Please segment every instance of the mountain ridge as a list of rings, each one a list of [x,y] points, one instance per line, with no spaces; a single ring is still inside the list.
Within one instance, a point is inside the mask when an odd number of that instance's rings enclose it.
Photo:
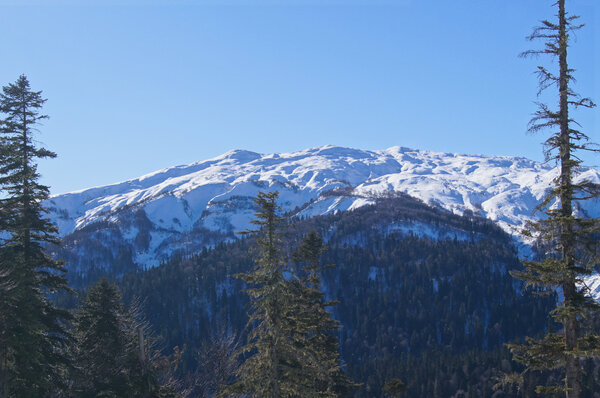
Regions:
[[[147,242],[136,250],[136,262],[158,261],[179,247],[174,237],[196,232],[195,236],[217,233],[232,238],[237,232],[247,228],[254,212],[252,200],[260,190],[276,190],[280,191],[280,204],[285,212],[302,217],[309,217],[358,208],[374,202],[375,198],[393,193],[403,193],[454,213],[472,212],[492,220],[513,235],[533,217],[533,211],[556,176],[556,168],[521,157],[472,155],[418,150],[397,146],[382,150],[371,151],[328,145],[294,152],[263,154],[242,150],[233,150],[211,159],[158,170],[133,179],[110,185],[91,188],[51,197],[47,203],[51,218],[58,226],[63,237],[99,222],[118,224],[124,240]],[[600,174],[596,169],[584,169],[581,177],[600,183]],[[586,204],[583,209],[593,216],[600,216],[600,206],[597,200]],[[142,211],[147,235],[139,238],[141,231],[132,220],[140,222],[142,215],[133,214]]]

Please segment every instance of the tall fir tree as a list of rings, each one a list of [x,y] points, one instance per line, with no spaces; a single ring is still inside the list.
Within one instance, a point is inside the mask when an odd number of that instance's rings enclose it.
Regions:
[[[303,372],[310,390],[310,397],[330,397],[347,396],[356,386],[344,373],[339,352],[339,342],[335,334],[341,327],[327,308],[336,305],[337,301],[327,301],[322,290],[321,273],[324,268],[320,262],[320,257],[326,250],[323,240],[313,229],[303,240],[293,255],[294,262],[300,267],[304,266],[296,271],[299,278],[290,280],[295,304],[293,310],[297,325],[295,330],[298,334],[297,340],[305,356],[309,358],[308,364],[310,367]]]
[[[249,395],[266,398],[299,397],[309,396],[301,372],[307,368],[304,364],[305,356],[296,343],[296,321],[292,312],[293,300],[291,296],[290,287],[284,276],[284,272],[288,271],[279,248],[280,242],[279,235],[283,220],[279,215],[279,208],[277,204],[278,192],[260,192],[255,200],[257,208],[256,217],[252,222],[259,229],[247,232],[255,237],[259,251],[259,255],[256,266],[249,272],[238,276],[251,286],[247,290],[251,301],[251,310],[248,323],[249,331],[247,344],[241,348],[240,353],[247,356],[238,373],[240,380],[222,392],[221,397],[228,394]]]
[[[589,99],[581,97],[572,90],[574,70],[568,66],[567,55],[571,33],[583,26],[577,23],[577,16],[569,16],[565,9],[565,0],[558,0],[555,4],[557,11],[557,22],[543,20],[541,26],[534,29],[529,40],[543,40],[543,49],[527,51],[524,55],[549,55],[558,62],[557,73],[544,66],[538,66],[540,89],[539,94],[549,88],[557,89],[558,105],[556,109],[542,102],[530,123],[530,131],[550,130],[551,134],[545,142],[546,158],[557,162],[559,171],[552,190],[548,192],[540,206],[547,216],[544,220],[531,224],[528,233],[539,238],[545,251],[541,261],[524,261],[524,271],[513,273],[529,285],[549,292],[561,291],[563,298],[551,314],[563,329],[556,333],[549,332],[540,340],[529,338],[523,345],[509,345],[515,359],[525,364],[528,370],[564,369],[564,386],[538,386],[538,392],[551,392],[564,391],[569,398],[580,397],[584,389],[582,382],[582,358],[599,355],[600,351],[600,337],[587,327],[587,320],[599,310],[598,304],[592,300],[584,280],[598,262],[597,249],[597,234],[600,224],[598,219],[588,218],[579,208],[578,203],[599,196],[598,186],[580,176],[582,162],[577,155],[579,151],[596,151],[571,115],[573,108],[591,108],[596,105]]]
[[[35,145],[34,134],[40,121],[48,117],[39,112],[45,102],[40,92],[32,91],[26,76],[20,76],[16,82],[4,87],[0,96],[0,111],[3,116],[0,133],[0,188],[2,192],[0,199],[0,225],[2,229],[0,248],[0,262],[3,272],[9,275],[13,285],[10,294],[14,311],[1,333],[7,356],[3,360],[1,380],[4,384],[0,390],[9,396],[30,397],[43,397],[65,388],[65,374],[69,361],[65,353],[69,338],[66,325],[70,317],[68,312],[56,307],[48,297],[54,293],[69,291],[63,264],[53,259],[46,253],[45,246],[58,244],[57,229],[45,216],[46,212],[43,203],[49,196],[49,188],[39,183],[36,160],[56,157],[54,153]]]

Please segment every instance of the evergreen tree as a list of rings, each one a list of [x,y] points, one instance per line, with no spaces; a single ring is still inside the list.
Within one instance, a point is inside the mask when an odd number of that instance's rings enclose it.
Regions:
[[[246,232],[252,233],[256,240],[260,254],[256,266],[249,272],[238,276],[251,286],[246,290],[250,297],[251,307],[248,324],[250,330],[247,343],[240,352],[249,355],[239,369],[239,381],[223,391],[222,395],[235,393],[240,394],[248,393],[265,398],[298,397],[310,396],[301,373],[306,367],[304,357],[294,338],[296,322],[292,313],[292,299],[289,285],[284,276],[286,269],[279,247],[280,242],[279,233],[283,220],[278,214],[280,208],[276,203],[278,192],[260,193],[255,200],[257,206],[256,219],[251,222],[260,229]]]
[[[1,380],[4,384],[0,391],[10,396],[29,397],[41,397],[65,388],[65,372],[69,362],[65,352],[69,337],[64,323],[70,319],[68,312],[58,308],[50,301],[49,295],[69,290],[65,276],[65,270],[61,262],[53,260],[45,251],[44,246],[58,244],[57,229],[45,216],[47,211],[42,205],[49,195],[49,188],[39,183],[36,159],[56,157],[54,153],[36,146],[33,135],[40,121],[48,117],[39,113],[45,101],[39,92],[32,91],[26,77],[21,75],[16,82],[5,86],[0,94],[0,111],[3,116],[0,132],[0,187],[2,194],[0,201],[0,226],[2,230],[0,246],[0,260],[1,272],[9,275],[14,285],[10,292],[12,312],[10,322],[4,324],[1,333],[4,346],[3,350],[7,355],[3,359]]]
[[[577,107],[591,108],[596,105],[589,99],[580,97],[572,88],[574,70],[567,64],[567,52],[571,33],[584,25],[576,24],[577,16],[569,16],[565,9],[565,0],[557,0],[557,22],[542,21],[542,25],[534,30],[529,40],[544,40],[544,49],[528,51],[523,55],[540,54],[550,55],[558,61],[558,74],[543,66],[538,67],[540,82],[540,93],[549,88],[556,88],[558,96],[558,109],[542,103],[530,123],[530,131],[551,130],[551,135],[545,142],[547,160],[556,160],[559,172],[552,190],[547,195],[539,207],[545,211],[546,219],[530,225],[529,233],[540,238],[545,252],[541,261],[524,261],[525,270],[513,274],[526,281],[528,285],[550,292],[558,290],[562,292],[563,299],[552,313],[555,320],[563,326],[559,333],[548,333],[541,340],[528,339],[527,344],[510,346],[515,358],[524,363],[529,370],[565,369],[565,381],[563,386],[538,386],[539,392],[565,391],[568,398],[581,396],[583,390],[581,360],[586,357],[599,355],[600,337],[587,329],[585,320],[598,310],[598,305],[591,298],[583,279],[597,263],[597,238],[595,234],[600,226],[599,220],[586,217],[584,213],[578,210],[578,202],[598,196],[598,187],[580,176],[581,162],[576,153],[582,150],[595,150],[589,143],[588,137],[579,129],[569,112]]]
[[[302,277],[298,280],[291,280],[296,300],[294,311],[298,323],[296,327],[299,343],[304,354],[310,358],[310,368],[303,373],[307,378],[306,383],[311,389],[310,396],[319,397],[334,397],[347,395],[356,385],[345,376],[341,365],[339,351],[339,342],[334,332],[340,329],[341,325],[333,317],[327,308],[338,303],[334,301],[326,301],[322,292],[320,256],[326,250],[323,239],[313,230],[306,236],[293,256],[296,263],[305,263],[304,270],[298,270]]]
[[[157,353],[151,354],[151,349],[153,340],[150,335],[148,325],[141,320],[135,305],[128,309],[122,304],[121,295],[115,285],[109,283],[106,279],[102,279],[98,284],[90,288],[76,316],[76,345],[74,355],[77,367],[72,393],[78,397],[154,397],[159,398],[178,397],[176,382],[172,377],[161,377],[161,372],[169,371],[169,367],[176,366],[181,353],[176,347],[175,352],[175,362]]]
[[[79,372],[76,383],[73,389],[75,394],[83,397],[108,396],[124,396],[129,389],[129,382],[126,367],[128,348],[128,337],[124,328],[125,309],[122,304],[120,295],[115,286],[108,283],[107,279],[102,279],[97,285],[88,289],[87,294],[76,316],[76,349],[75,356]]]

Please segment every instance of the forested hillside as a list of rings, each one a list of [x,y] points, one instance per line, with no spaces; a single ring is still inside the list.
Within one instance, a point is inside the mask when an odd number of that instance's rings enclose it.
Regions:
[[[520,267],[511,238],[490,222],[475,216],[459,216],[427,206],[415,199],[402,196],[378,200],[377,204],[352,211],[290,222],[284,235],[284,252],[290,253],[297,244],[299,237],[314,229],[325,237],[328,249],[322,256],[322,263],[337,265],[324,271],[323,286],[328,298],[340,300],[333,313],[343,326],[339,333],[341,352],[351,379],[362,384],[356,392],[356,397],[378,397],[386,380],[396,377],[408,383],[410,397],[447,397],[462,391],[473,397],[505,396],[492,389],[501,370],[508,371],[514,366],[502,346],[506,342],[537,334],[548,327],[548,312],[554,304],[554,295],[542,300],[520,290],[521,286],[507,272]],[[175,258],[155,268],[126,274],[119,283],[126,301],[142,297],[147,319],[162,339],[164,348],[187,345],[182,373],[203,370],[197,355],[211,338],[216,338],[222,329],[239,336],[245,333],[248,305],[243,282],[232,275],[247,271],[254,264],[252,237],[229,243],[223,243],[192,256]]]

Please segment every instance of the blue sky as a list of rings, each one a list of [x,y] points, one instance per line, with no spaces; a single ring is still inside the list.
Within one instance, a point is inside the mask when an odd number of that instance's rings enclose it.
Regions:
[[[42,90],[48,101],[44,110],[50,117],[40,129],[38,140],[59,154],[59,158],[39,164],[43,179],[55,194],[115,182],[163,168],[210,158],[232,149],[245,149],[263,153],[292,151],[329,144],[368,149],[384,149],[396,145],[436,151],[524,156],[542,161],[541,145],[544,135],[526,135],[527,122],[535,109],[536,77],[532,74],[539,60],[518,58],[518,54],[532,46],[525,39],[539,19],[553,17],[552,0],[468,0],[388,1],[366,0],[210,1],[146,0],[98,1],[0,0],[1,85],[11,82],[24,72],[35,90]],[[600,103],[600,3],[596,0],[572,0],[566,5],[588,25],[578,33],[570,53],[570,64],[577,69],[577,90]],[[600,109],[576,115],[589,136],[600,143]],[[600,165],[599,158],[587,156],[589,165]]]

